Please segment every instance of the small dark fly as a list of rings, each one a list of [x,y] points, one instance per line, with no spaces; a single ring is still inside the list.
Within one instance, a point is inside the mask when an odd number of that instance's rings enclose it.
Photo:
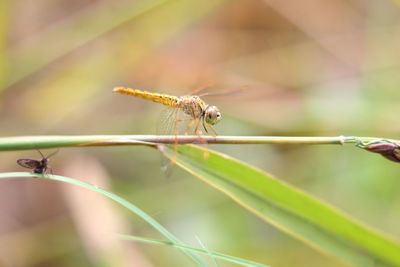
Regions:
[[[58,150],[46,157],[38,150],[37,150],[43,158],[39,160],[33,159],[18,159],[17,162],[20,166],[33,170],[33,173],[38,174],[45,174],[48,169],[52,172],[52,168],[48,165],[49,159],[49,158],[58,152]]]

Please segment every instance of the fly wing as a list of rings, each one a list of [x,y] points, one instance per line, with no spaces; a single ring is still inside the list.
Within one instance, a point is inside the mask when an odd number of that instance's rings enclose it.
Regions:
[[[17,162],[20,166],[31,169],[34,169],[40,166],[40,161],[32,159],[18,159]]]

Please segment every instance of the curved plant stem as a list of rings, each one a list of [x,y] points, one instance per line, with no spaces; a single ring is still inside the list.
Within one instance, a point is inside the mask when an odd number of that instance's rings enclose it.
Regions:
[[[136,241],[144,243],[152,244],[169,246],[178,248],[194,252],[201,254],[206,254],[210,256],[214,259],[221,259],[225,261],[235,263],[239,265],[250,267],[269,267],[266,265],[251,261],[235,257],[225,254],[204,249],[201,249],[183,245],[170,242],[166,241],[147,238],[129,235],[118,234],[117,236],[125,240],[132,241]],[[213,264],[217,267],[219,265]]]

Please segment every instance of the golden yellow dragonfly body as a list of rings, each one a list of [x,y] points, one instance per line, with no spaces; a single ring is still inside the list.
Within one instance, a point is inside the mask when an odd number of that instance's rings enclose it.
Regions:
[[[159,103],[177,110],[174,116],[169,116],[168,120],[173,124],[172,128],[173,134],[177,135],[179,130],[178,122],[189,122],[185,129],[185,134],[187,134],[194,125],[194,133],[197,135],[201,135],[200,124],[204,129],[206,133],[209,133],[207,128],[212,129],[213,135],[217,135],[216,130],[212,127],[222,119],[221,113],[217,107],[207,104],[197,95],[174,96],[165,94],[156,93],[123,87],[117,87],[112,90],[118,93],[125,94],[149,100]],[[179,119],[178,112],[188,115],[190,119]]]

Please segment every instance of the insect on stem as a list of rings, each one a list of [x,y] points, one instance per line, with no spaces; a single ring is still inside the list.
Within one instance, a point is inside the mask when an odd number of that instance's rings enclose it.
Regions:
[[[33,173],[38,174],[45,174],[47,170],[51,170],[50,171],[52,175],[52,168],[49,166],[48,161],[49,163],[49,158],[56,154],[59,150],[58,148],[57,150],[49,155],[50,156],[45,157],[40,150],[37,150],[38,152],[42,157],[43,158],[39,160],[27,158],[18,159],[17,162],[20,166],[33,170]]]

